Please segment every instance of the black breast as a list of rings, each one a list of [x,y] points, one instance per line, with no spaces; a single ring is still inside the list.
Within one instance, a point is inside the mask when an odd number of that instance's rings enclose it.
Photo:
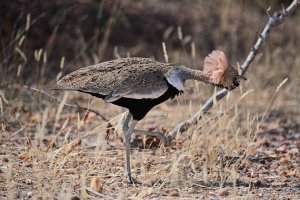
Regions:
[[[174,87],[172,85],[168,84],[168,90],[161,96],[155,99],[137,99],[125,98],[121,98],[111,103],[125,108],[130,109],[129,110],[133,116],[133,119],[138,120],[140,120],[145,117],[146,114],[155,106],[169,99],[173,98],[177,95],[183,91],[180,91]],[[105,95],[101,95],[96,93],[88,93],[88,94],[101,98],[105,98]]]

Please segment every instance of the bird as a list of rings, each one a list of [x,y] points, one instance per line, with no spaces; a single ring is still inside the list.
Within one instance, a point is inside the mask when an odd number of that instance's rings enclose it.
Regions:
[[[172,99],[184,92],[186,79],[196,80],[200,81],[231,90],[239,86],[241,79],[247,79],[239,74],[237,70],[229,64],[223,51],[217,50],[213,50],[204,60],[203,71],[191,69],[184,65],[158,62],[153,59],[139,57],[121,58],[104,62],[79,69],[64,76],[56,83],[55,90],[69,90],[82,92],[103,99],[105,102],[114,104],[128,109],[129,111],[123,125],[123,131],[125,143],[126,178],[129,183],[134,182],[131,175],[130,156],[130,146],[131,134],[134,132],[142,134],[156,136],[166,144],[169,142],[167,137],[163,134],[159,132],[151,132],[135,129],[138,122],[143,119],[150,110],[155,106],[169,99]]]

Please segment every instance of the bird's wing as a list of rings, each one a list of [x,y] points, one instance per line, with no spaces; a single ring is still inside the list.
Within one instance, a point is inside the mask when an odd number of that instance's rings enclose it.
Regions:
[[[113,91],[113,92],[106,96],[104,99],[106,102],[112,102],[117,100],[128,94],[129,94],[133,91]]]
[[[148,58],[122,58],[120,59],[114,60],[82,68],[67,75],[58,81],[58,89],[69,90],[77,90],[82,92],[93,93],[104,95],[106,101],[111,102],[115,101],[123,97],[136,99],[149,98],[157,98],[166,92],[168,88],[167,80],[165,80],[164,73],[167,70],[168,64],[158,62]]]

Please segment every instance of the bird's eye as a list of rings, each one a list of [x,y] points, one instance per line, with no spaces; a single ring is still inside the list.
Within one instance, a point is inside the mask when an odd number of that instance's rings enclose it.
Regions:
[[[232,73],[231,71],[231,75],[235,75],[235,74],[234,70]]]

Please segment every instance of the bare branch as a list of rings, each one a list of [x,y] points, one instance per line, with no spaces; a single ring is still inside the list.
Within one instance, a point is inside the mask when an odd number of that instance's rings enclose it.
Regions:
[[[288,8],[284,9],[284,11],[280,12],[276,12],[272,15],[270,12],[270,7],[267,11],[269,18],[268,22],[265,26],[251,50],[243,64],[242,64],[240,68],[241,70],[241,75],[244,75],[250,66],[256,55],[266,39],[267,39],[271,29],[276,26],[277,26],[283,22],[284,18],[292,13],[300,3],[300,0],[294,0],[289,6]],[[228,94],[228,90],[227,89],[223,89],[216,94],[216,96],[213,96],[207,100],[201,109],[191,118],[179,124],[172,130],[168,133],[169,137],[173,138],[178,134],[183,132],[187,130],[192,126],[196,124],[201,119],[203,114],[204,114],[213,107],[214,103],[214,98],[218,101],[220,100]]]
[[[62,104],[65,106],[74,108],[87,111],[92,112],[96,114],[96,116],[100,117],[101,119],[107,122],[110,121],[101,114],[97,111],[93,109],[80,106],[79,104],[75,102],[74,104],[70,104],[66,103]],[[61,101],[59,99],[52,95],[42,90],[40,90],[36,88],[28,86],[24,86],[24,88],[29,89],[33,91],[37,92],[46,96],[52,100],[56,101],[57,102],[61,103]]]

